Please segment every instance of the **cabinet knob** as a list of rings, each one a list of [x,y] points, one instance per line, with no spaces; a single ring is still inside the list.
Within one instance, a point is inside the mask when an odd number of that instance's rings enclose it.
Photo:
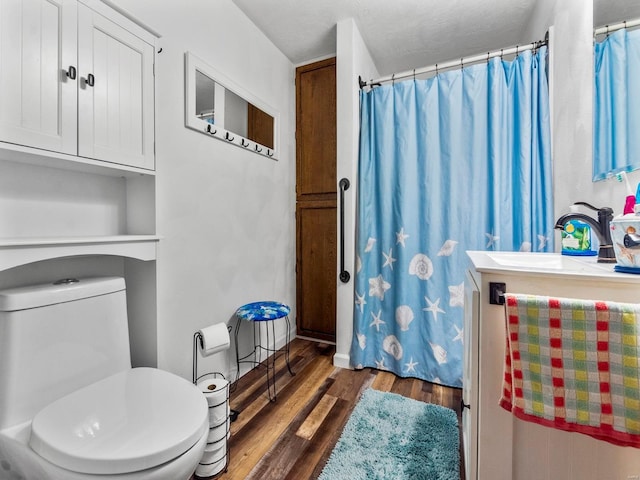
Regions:
[[[65,75],[72,80],[75,80],[76,78],[76,68],[73,66],[69,66],[68,70],[65,71]]]

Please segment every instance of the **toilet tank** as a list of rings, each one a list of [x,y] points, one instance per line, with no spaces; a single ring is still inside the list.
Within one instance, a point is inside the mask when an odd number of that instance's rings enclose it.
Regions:
[[[96,277],[0,290],[0,429],[30,420],[44,406],[69,393],[115,373],[131,368],[124,278],[118,277]]]

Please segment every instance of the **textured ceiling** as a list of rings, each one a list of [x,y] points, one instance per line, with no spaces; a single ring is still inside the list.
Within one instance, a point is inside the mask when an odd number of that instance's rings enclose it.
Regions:
[[[616,23],[622,21],[640,18],[640,0],[594,0],[594,27],[600,27],[609,24]]]
[[[381,75],[385,75],[505,47],[535,41],[539,38],[525,38],[535,5],[543,0],[232,0],[295,65],[319,58],[332,55],[336,53],[336,23],[343,19],[354,19]],[[640,16],[640,0],[594,0],[594,20],[597,25],[628,18],[632,15]]]

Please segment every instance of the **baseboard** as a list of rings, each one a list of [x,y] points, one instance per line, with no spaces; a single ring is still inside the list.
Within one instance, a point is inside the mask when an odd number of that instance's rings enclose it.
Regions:
[[[353,369],[350,364],[350,355],[346,354],[342,354],[336,353],[333,358],[333,364],[334,366],[346,369]]]
[[[295,338],[298,338],[304,340],[310,341],[321,344],[334,345],[336,345],[336,342],[332,341],[323,340],[315,338],[305,336],[301,335],[296,335]]]

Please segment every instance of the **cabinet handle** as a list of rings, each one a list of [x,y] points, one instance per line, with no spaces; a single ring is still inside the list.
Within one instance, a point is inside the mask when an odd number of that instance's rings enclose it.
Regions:
[[[94,75],[90,73],[90,75],[89,73],[86,80],[86,84],[91,87],[93,87],[95,84],[95,79]]]
[[[463,411],[465,407],[466,408],[470,409],[471,408],[470,404],[466,404],[463,399],[460,400],[460,405],[461,411]]]
[[[69,66],[68,70],[66,72],[65,70],[65,75],[72,80],[75,80],[76,78],[76,68],[73,66]]]

